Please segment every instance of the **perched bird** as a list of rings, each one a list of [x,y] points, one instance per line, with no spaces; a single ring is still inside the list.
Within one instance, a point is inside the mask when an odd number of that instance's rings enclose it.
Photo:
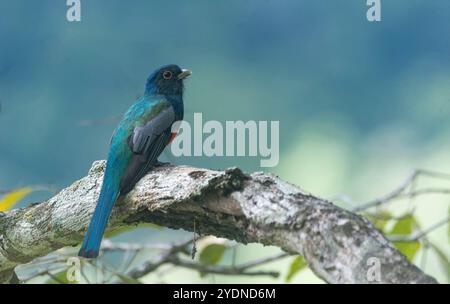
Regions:
[[[116,129],[111,139],[110,148],[101,191],[95,210],[80,250],[79,256],[90,258],[94,258],[98,256],[102,238],[115,202],[132,190],[135,185],[157,162],[158,157],[176,134],[171,132],[171,126],[176,121],[182,120],[184,111],[183,100],[183,80],[190,75],[191,71],[182,69],[176,65],[169,65],[159,68],[148,77],[145,88],[145,94],[130,107]]]

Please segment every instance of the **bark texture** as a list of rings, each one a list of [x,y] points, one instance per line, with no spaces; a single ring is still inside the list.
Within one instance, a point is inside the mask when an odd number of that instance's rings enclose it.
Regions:
[[[311,268],[319,277],[330,283],[436,283],[435,279],[423,273],[419,268],[408,262],[370,222],[363,217],[340,208],[327,201],[307,193],[271,174],[259,173],[245,175],[237,168],[220,171],[182,166],[166,165],[153,170],[139,182],[127,198],[115,207],[110,221],[109,230],[145,223],[153,223],[172,228],[193,231],[194,225],[197,232],[233,239],[244,244],[253,242],[277,246],[290,253],[303,255]],[[47,201],[24,208],[0,214],[0,282],[12,282],[16,280],[13,268],[65,246],[76,246],[81,242],[92,215],[101,186],[105,161],[96,161],[87,176],[75,182]],[[372,274],[378,267],[380,271],[379,277]]]

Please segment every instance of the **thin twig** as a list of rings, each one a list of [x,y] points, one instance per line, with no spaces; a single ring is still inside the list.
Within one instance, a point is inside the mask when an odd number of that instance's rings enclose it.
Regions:
[[[102,243],[102,248],[101,246],[102,251],[108,252],[109,251],[130,251],[153,250],[169,250],[173,248],[173,245],[169,244],[145,244],[127,243],[125,242],[121,243],[117,242],[113,242],[109,240],[104,240]]]
[[[431,193],[429,189],[425,189],[426,191],[421,190],[417,190],[404,195],[404,191],[420,176],[425,176],[433,178],[441,179],[450,180],[450,174],[420,169],[415,171],[397,188],[385,195],[381,197],[360,205],[353,208],[353,211],[362,211],[367,209],[385,204],[391,201],[400,197],[405,197],[409,198],[413,196]],[[433,189],[438,191],[436,193],[450,194],[450,189]]]
[[[34,185],[30,186],[25,186],[23,187],[28,187],[33,189],[34,192],[40,191],[53,193],[54,194],[58,192],[58,190],[57,188],[53,186],[43,185]],[[10,189],[0,189],[0,195],[6,195],[12,192],[14,192],[21,188],[22,187],[16,187],[18,188]]]
[[[211,274],[233,275],[256,276],[265,276],[278,277],[280,272],[270,271],[247,271],[248,269],[281,259],[290,255],[286,253],[282,253],[277,255],[259,260],[250,262],[239,266],[233,266],[211,265],[187,261],[174,256],[169,258],[169,262],[174,265],[199,271],[199,272]]]
[[[290,256],[290,254],[286,253],[280,253],[280,254],[258,260],[253,261],[243,264],[236,268],[243,270],[247,270],[247,269],[262,265],[268,263]]]
[[[395,216],[387,215],[380,213],[365,213],[365,215],[376,220],[383,220],[385,221],[390,220],[394,220],[398,221],[406,219],[410,217],[414,214],[415,208],[413,208],[413,209],[399,216]]]
[[[434,230],[450,222],[450,216],[446,218],[438,222],[437,222],[426,229],[417,233],[407,237],[403,236],[393,236],[389,237],[389,240],[393,242],[413,242],[418,240],[425,236]]]
[[[48,275],[49,272],[52,271],[61,271],[66,267],[63,265],[49,265],[49,266],[43,269],[37,269],[30,273],[24,276],[21,276],[20,279],[21,281],[26,282],[32,279],[34,279],[41,276]]]
[[[158,257],[154,259],[147,261],[138,267],[128,272],[126,276],[137,279],[142,277],[149,273],[154,271],[163,265],[167,263],[171,256],[173,256],[181,252],[186,252],[186,248],[193,243],[194,239],[191,239],[180,243],[172,245],[170,249],[163,253]]]
[[[279,276],[279,272],[271,271],[255,271],[251,272],[243,271],[239,269],[230,267],[214,265],[209,265],[196,263],[194,262],[184,261],[175,258],[170,261],[173,265],[199,271],[199,272],[211,274],[233,275],[252,276],[270,276],[275,278]]]

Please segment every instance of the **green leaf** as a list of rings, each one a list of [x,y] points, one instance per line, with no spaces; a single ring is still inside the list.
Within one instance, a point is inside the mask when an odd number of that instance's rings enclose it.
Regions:
[[[201,251],[199,258],[202,263],[210,265],[214,265],[218,263],[219,263],[223,256],[226,249],[225,245],[219,244],[211,244],[207,246]]]
[[[414,228],[417,224],[415,219],[412,215],[403,218],[397,221],[397,222],[392,229],[387,235],[403,236],[407,237],[412,235]],[[412,241],[410,242],[393,242],[394,246],[403,254],[406,256],[409,261],[412,261],[417,253],[421,247],[420,242],[416,241]]]
[[[69,282],[67,279],[67,270],[64,270],[51,275],[53,276],[51,276],[46,282],[46,284],[64,284],[75,283],[73,282]]]
[[[392,229],[389,234],[392,235],[401,235],[408,236],[412,234],[416,221],[413,216],[407,216],[397,221],[397,222]]]
[[[303,269],[306,268],[307,264],[303,257],[301,256],[297,256],[292,262],[290,266],[289,271],[285,279],[286,282],[290,282],[295,275]]]
[[[406,256],[409,261],[413,261],[414,258],[417,253],[421,247],[421,243],[417,241],[412,241],[414,242],[394,242],[394,246],[404,255]]]

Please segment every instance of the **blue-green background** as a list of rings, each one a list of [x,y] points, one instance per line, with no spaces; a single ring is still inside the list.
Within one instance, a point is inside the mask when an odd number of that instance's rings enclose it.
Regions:
[[[143,90],[145,79],[154,68],[167,63],[175,63],[193,70],[194,74],[186,83],[185,103],[187,120],[191,120],[193,112],[202,112],[204,120],[280,120],[280,165],[272,169],[260,168],[258,158],[170,158],[174,163],[220,168],[237,165],[248,171],[262,170],[271,171],[313,193],[329,198],[344,194],[359,202],[378,196],[394,188],[416,167],[450,172],[449,152],[450,142],[450,2],[446,0],[410,0],[382,1],[382,22],[371,23],[366,20],[366,1],[309,0],[145,1],[104,1],[82,0],[82,22],[66,22],[66,1],[10,1],[0,0],[0,190],[29,185],[45,185],[60,189],[86,174],[93,160],[106,158],[110,136],[118,118]],[[423,225],[430,224],[448,214],[448,198],[433,196],[419,203],[416,211]],[[173,236],[171,231],[144,230],[123,236],[122,240],[150,241]],[[243,260],[269,254],[276,249],[261,250],[256,246],[241,250]],[[431,257],[426,270],[442,280],[447,280],[438,263]],[[444,227],[430,236],[449,251],[448,239]],[[27,198],[21,205],[48,197],[51,193],[41,192]],[[200,279],[194,272],[185,272],[186,276],[177,276],[178,281]],[[315,281],[311,274],[306,274],[297,281]],[[272,281],[268,279],[238,278],[243,281]],[[231,278],[219,277],[215,281],[227,281]],[[93,120],[105,123],[85,124]]]

